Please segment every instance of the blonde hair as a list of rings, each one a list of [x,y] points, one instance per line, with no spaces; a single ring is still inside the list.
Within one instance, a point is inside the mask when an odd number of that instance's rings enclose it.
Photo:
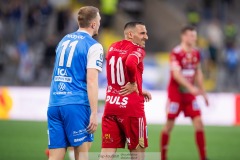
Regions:
[[[99,9],[95,7],[91,6],[84,6],[86,7],[81,7],[78,12],[78,23],[79,27],[84,28],[88,28],[90,25],[91,21],[97,17],[97,13],[99,13]]]

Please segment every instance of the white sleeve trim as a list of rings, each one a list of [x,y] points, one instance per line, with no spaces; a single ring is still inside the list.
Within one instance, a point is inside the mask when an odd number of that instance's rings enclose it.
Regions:
[[[139,57],[135,54],[129,54],[131,55],[135,55],[133,56],[137,57],[138,61],[139,64]]]
[[[179,65],[177,61],[172,61],[170,64],[170,69],[173,70],[181,70],[181,66]]]
[[[93,45],[89,48],[87,58],[87,68],[94,68],[101,72],[102,71],[103,57],[103,48],[101,44],[97,43]]]

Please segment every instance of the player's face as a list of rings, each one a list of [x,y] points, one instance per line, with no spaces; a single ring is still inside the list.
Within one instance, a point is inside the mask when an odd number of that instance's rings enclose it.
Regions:
[[[132,33],[132,42],[137,44],[144,48],[145,48],[145,43],[148,38],[146,27],[143,25],[136,25],[136,26]]]
[[[98,12],[96,17],[93,21],[92,25],[93,31],[94,29],[93,36],[94,36],[98,35],[98,31],[100,26],[100,22],[101,18],[99,13]]]
[[[195,31],[189,31],[191,30],[187,31],[182,35],[182,39],[183,43],[185,43],[189,46],[194,47],[196,45],[197,37],[197,32]]]

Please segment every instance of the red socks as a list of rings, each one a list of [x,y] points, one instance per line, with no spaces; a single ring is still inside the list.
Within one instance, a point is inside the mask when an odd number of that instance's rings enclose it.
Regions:
[[[206,158],[205,142],[205,138],[204,133],[203,131],[197,131],[195,134],[195,138],[199,153],[200,157],[200,160],[205,160]],[[161,160],[166,160],[167,158],[167,152],[169,139],[169,135],[164,132],[162,132],[161,135],[161,140],[160,144],[161,152]]]
[[[169,135],[164,132],[162,132],[161,135],[161,140],[160,144],[161,152],[161,160],[166,160],[167,156],[167,152],[169,139]]]
[[[200,157],[200,160],[205,160],[206,158],[205,142],[205,140],[204,131],[196,131],[195,136],[195,138],[198,149]]]

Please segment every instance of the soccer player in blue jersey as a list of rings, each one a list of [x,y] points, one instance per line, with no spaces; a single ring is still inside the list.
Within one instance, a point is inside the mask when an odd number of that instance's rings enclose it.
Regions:
[[[92,38],[92,36],[97,35],[100,24],[100,18],[99,11],[97,8],[90,6],[81,7],[78,13],[78,18],[79,30],[75,32],[66,35],[59,43],[56,49],[56,56],[52,79],[51,85],[49,105],[47,114],[48,122],[48,134],[49,138],[48,142],[48,146],[50,153],[49,160],[63,160],[68,146],[73,146],[76,160],[84,160],[88,159],[88,154],[93,138],[93,134],[96,130],[98,125],[97,120],[98,85],[98,75],[99,71],[102,71],[103,55],[103,50],[102,45]]]

